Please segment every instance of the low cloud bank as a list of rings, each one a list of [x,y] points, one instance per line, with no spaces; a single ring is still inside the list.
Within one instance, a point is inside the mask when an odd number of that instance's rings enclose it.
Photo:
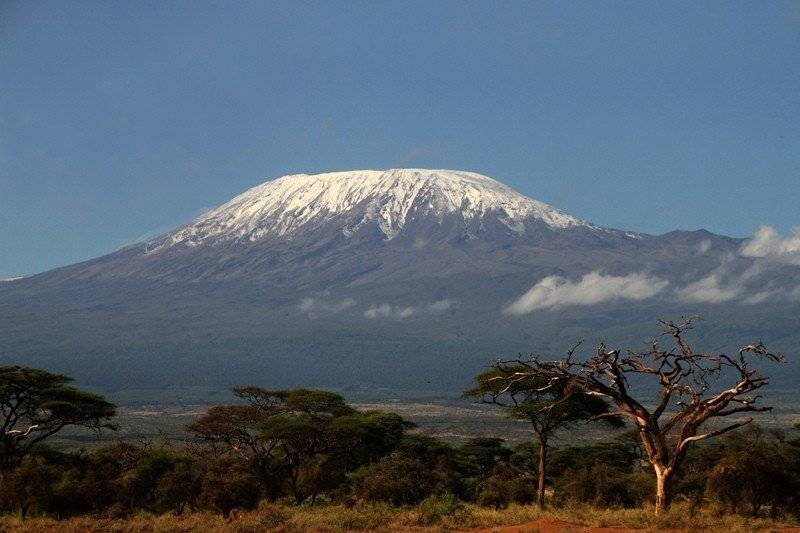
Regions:
[[[578,281],[571,281],[559,276],[549,276],[539,281],[528,291],[506,308],[506,314],[519,315],[528,313],[535,310],[568,306],[586,306],[613,300],[643,300],[657,295],[669,285],[668,281],[642,273],[634,273],[623,276],[604,275],[597,270],[585,275]]]
[[[771,226],[761,226],[753,238],[747,241],[740,250],[740,254],[745,257],[762,258],[772,260],[781,263],[796,265],[800,265],[800,227],[794,228],[789,236],[784,238]]]
[[[771,301],[800,301],[800,284],[786,284],[769,278],[768,274],[773,274],[784,268],[796,266],[800,266],[800,227],[793,230],[789,236],[783,238],[772,226],[762,226],[751,239],[747,240],[736,253],[725,257],[719,267],[703,278],[677,290],[676,295],[679,300],[695,303],[722,303],[736,300],[748,304],[759,304]],[[751,263],[744,268],[737,258],[749,259]]]
[[[321,314],[336,313],[344,311],[355,306],[357,302],[352,298],[347,298],[337,301],[331,301],[324,298],[312,297],[306,297],[301,300],[297,306],[300,311],[307,314],[311,317],[315,317]]]
[[[688,285],[676,291],[679,298],[684,301],[698,303],[718,303],[730,301],[740,296],[743,287],[736,285],[731,285],[723,286],[719,274],[714,273]]]
[[[364,312],[364,316],[369,319],[385,318],[392,319],[401,320],[420,313],[437,314],[447,311],[457,305],[457,301],[448,299],[443,299],[423,305],[416,306],[405,306],[393,305],[386,303],[371,306]]]
[[[387,303],[370,307],[364,312],[364,316],[369,319],[382,318],[391,318],[400,320],[412,316],[415,312],[415,308],[409,306],[403,307],[397,306],[393,306]]]
[[[435,313],[443,312],[448,310],[457,304],[454,300],[444,299],[432,303],[428,305],[426,309],[430,312]]]

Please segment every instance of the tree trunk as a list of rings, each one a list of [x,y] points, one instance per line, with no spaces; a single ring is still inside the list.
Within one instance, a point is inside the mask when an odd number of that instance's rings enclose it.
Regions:
[[[547,444],[547,439],[540,436],[539,443],[538,481],[537,484],[537,488],[538,504],[540,508],[545,508],[545,490],[546,468]]]
[[[758,499],[754,498],[752,505],[752,517],[757,518],[759,514],[761,508],[761,504],[758,500]]]
[[[656,489],[655,512],[657,516],[662,514],[669,509],[672,497],[672,489],[671,485],[673,475],[672,471],[666,470],[656,466]]]

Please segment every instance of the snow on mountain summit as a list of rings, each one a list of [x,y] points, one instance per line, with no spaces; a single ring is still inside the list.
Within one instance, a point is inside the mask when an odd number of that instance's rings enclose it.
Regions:
[[[494,217],[514,232],[524,233],[526,219],[538,219],[554,229],[592,225],[541,202],[522,195],[498,181],[476,173],[450,170],[394,169],[390,170],[361,170],[310,175],[306,174],[287,175],[254,187],[221,206],[202,215],[186,226],[168,235],[156,248],[180,244],[192,246],[206,242],[255,241],[268,236],[282,236],[288,238],[300,228],[312,228],[341,216],[343,234],[348,236],[365,224],[375,223],[388,240],[396,236],[411,217],[432,216],[441,221],[445,215],[460,214],[466,222],[475,218]]]

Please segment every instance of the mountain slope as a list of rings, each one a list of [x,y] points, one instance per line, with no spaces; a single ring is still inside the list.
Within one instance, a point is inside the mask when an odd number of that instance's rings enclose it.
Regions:
[[[638,344],[654,333],[657,318],[699,313],[710,319],[703,335],[716,346],[731,346],[758,336],[789,349],[799,338],[798,304],[786,298],[762,305],[744,304],[745,296],[712,301],[714,296],[726,296],[732,289],[725,285],[738,276],[756,288],[769,285],[775,292],[797,276],[797,267],[759,268],[772,276],[762,279],[745,273],[766,265],[740,253],[743,241],[705,232],[674,232],[660,236],[602,228],[529,198],[488,177],[462,171],[399,169],[285,176],[259,185],[171,233],[96,259],[0,285],[0,363],[25,363],[67,371],[89,384],[111,387],[139,387],[256,382],[272,385],[359,386],[416,389],[461,389],[494,356],[510,356],[529,349],[557,351],[580,339]],[[712,299],[691,298],[703,293]]]
[[[559,268],[572,273],[582,269],[569,267],[572,260],[613,265],[621,256],[656,251],[651,236],[601,228],[518,193],[491,178],[474,173],[443,170],[399,169],[384,171],[356,171],[310,175],[289,175],[259,185],[169,234],[89,262],[44,274],[49,282],[83,279],[106,280],[133,278],[179,282],[216,281],[248,278],[258,283],[272,283],[288,277],[307,288],[360,282],[389,273],[400,281],[433,275],[444,276],[462,272],[495,275],[545,268]]]

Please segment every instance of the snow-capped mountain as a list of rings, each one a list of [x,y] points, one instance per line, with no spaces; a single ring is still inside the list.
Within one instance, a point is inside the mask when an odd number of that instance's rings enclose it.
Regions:
[[[489,177],[470,172],[451,170],[395,169],[288,175],[264,182],[166,235],[62,272],[79,278],[112,279],[126,278],[153,279],[172,282],[253,279],[261,283],[272,283],[278,279],[291,279],[295,286],[322,288],[344,284],[391,278],[406,280],[468,273],[496,275],[528,269],[526,257],[533,252],[538,258],[529,266],[552,269],[553,252],[566,257],[571,249],[581,253],[598,248],[639,249],[646,240],[646,235],[601,228],[522,194]],[[515,261],[503,259],[511,254]],[[568,262],[561,266],[568,272]]]
[[[787,332],[800,331],[800,312],[790,296],[800,272],[795,264],[741,253],[743,240],[697,231],[678,231],[658,236],[600,227],[523,195],[485,175],[453,170],[396,169],[289,175],[260,184],[168,234],[86,262],[0,284],[0,364],[27,364],[65,371],[90,384],[104,387],[254,383],[278,386],[378,386],[464,390],[473,375],[493,358],[530,350],[558,352],[579,339],[619,341],[633,347],[656,332],[655,320],[698,313],[717,322],[708,338],[723,346],[741,332],[782,339],[786,347],[800,341]],[[768,306],[755,303],[774,296]]]
[[[555,229],[591,225],[539,201],[527,197],[491,178],[475,173],[450,170],[393,169],[384,171],[364,170],[307,175],[301,174],[284,176],[254,187],[153,244],[151,252],[166,246],[182,245],[193,246],[208,243],[257,241],[269,237],[291,238],[302,230],[318,228],[327,224],[337,224],[343,235],[350,236],[364,226],[376,226],[389,241],[399,234],[410,220],[425,218],[442,222],[446,216],[456,215],[465,223],[490,217],[517,233],[524,233],[526,220],[537,219]]]

